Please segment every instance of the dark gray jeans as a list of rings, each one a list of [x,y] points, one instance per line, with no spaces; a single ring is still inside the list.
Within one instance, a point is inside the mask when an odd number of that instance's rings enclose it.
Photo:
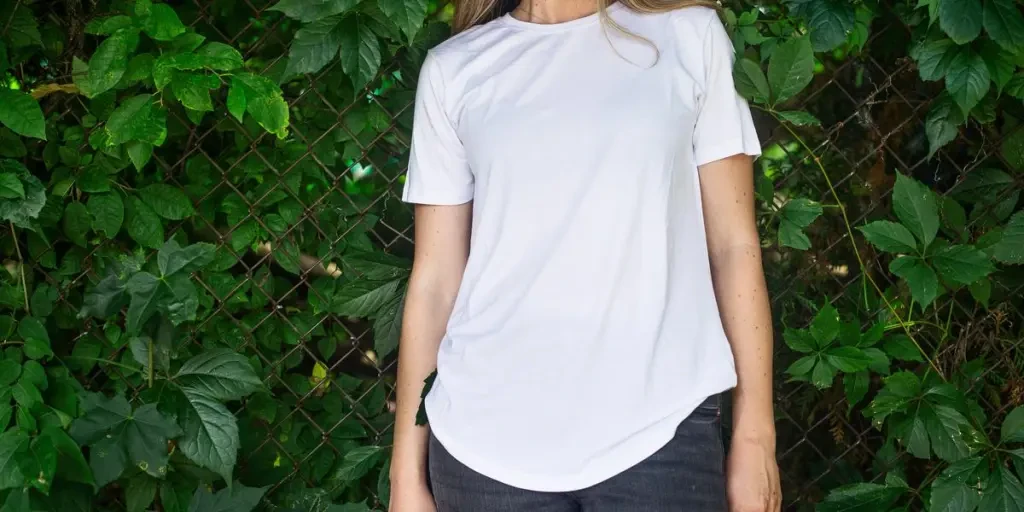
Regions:
[[[438,512],[723,512],[727,510],[724,465],[725,454],[722,440],[720,396],[716,395],[706,400],[678,428],[675,436],[667,445],[653,455],[622,473],[591,487],[571,492],[535,492],[508,486],[475,472],[453,458],[432,435],[428,451],[430,481]]]

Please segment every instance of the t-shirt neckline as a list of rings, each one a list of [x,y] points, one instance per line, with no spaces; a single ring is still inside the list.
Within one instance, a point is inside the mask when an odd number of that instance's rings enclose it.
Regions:
[[[560,31],[592,24],[600,20],[600,10],[591,14],[575,19],[558,23],[540,23],[521,20],[512,16],[511,12],[507,13],[500,18],[502,22],[508,25],[523,29],[538,31]],[[621,8],[623,2],[619,1],[615,1],[606,8],[609,14]]]

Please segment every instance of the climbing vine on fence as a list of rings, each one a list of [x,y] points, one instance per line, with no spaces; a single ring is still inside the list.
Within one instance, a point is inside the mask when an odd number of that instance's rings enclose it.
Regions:
[[[451,7],[430,0],[35,1],[0,4],[0,249],[4,257],[0,288],[0,511],[278,511],[355,512],[385,508],[388,498],[389,401],[412,243],[410,210],[397,199],[406,161],[416,75],[426,49],[447,37]],[[726,0],[721,13],[737,50],[735,83],[754,108],[765,152],[755,165],[758,208],[778,334],[780,461],[788,506],[823,510],[1010,511],[1024,500],[1024,353],[1020,323],[1024,222],[1019,202],[1024,170],[1024,58],[1024,18],[1017,0]]]

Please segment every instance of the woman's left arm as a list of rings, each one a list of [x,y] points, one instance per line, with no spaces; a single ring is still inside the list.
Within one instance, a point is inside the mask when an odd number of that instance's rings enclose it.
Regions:
[[[737,155],[702,165],[699,170],[705,227],[715,292],[724,328],[735,359],[738,383],[733,393],[733,431],[727,466],[727,477],[730,512],[774,512],[780,510],[780,485],[775,453],[776,444],[772,393],[773,381],[772,359],[773,353],[772,321],[762,264],[760,240],[756,225],[752,159],[746,155]]]

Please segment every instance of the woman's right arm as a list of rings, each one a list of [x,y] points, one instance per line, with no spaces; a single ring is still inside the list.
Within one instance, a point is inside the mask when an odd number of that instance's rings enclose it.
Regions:
[[[427,485],[427,427],[415,425],[425,379],[436,369],[438,349],[445,332],[468,258],[472,203],[450,206],[415,205],[415,246],[414,261],[405,302],[398,361],[396,420],[390,475],[392,488],[390,511],[395,512],[417,512],[434,509]]]

